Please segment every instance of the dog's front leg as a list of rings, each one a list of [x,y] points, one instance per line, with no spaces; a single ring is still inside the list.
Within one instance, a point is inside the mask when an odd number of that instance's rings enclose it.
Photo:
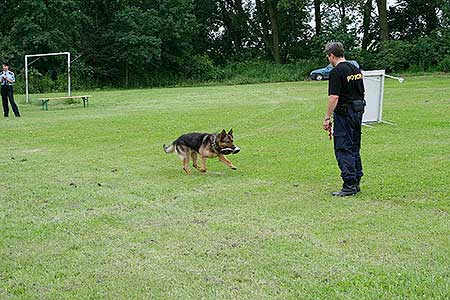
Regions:
[[[191,155],[191,156],[193,163],[193,167],[197,169],[199,169],[198,164],[198,156],[196,152],[192,152]]]
[[[206,163],[207,157],[203,155],[201,155],[201,166],[200,171],[202,172],[206,172]]]
[[[233,170],[237,170],[237,167],[234,166],[231,161],[227,159],[224,155],[220,154],[219,156],[219,160],[224,163]]]

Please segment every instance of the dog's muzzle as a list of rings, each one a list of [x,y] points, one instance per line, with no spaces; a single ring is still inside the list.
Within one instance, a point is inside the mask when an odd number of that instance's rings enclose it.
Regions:
[[[237,146],[232,147],[234,148],[227,148],[221,149],[220,153],[224,155],[235,154],[239,153],[241,149]]]

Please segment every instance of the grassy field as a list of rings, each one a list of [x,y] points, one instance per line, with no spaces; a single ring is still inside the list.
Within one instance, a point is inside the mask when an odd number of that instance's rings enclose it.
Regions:
[[[326,82],[309,82],[213,87],[94,92],[90,108],[84,110],[80,104],[52,104],[48,112],[41,111],[39,105],[21,105],[23,119],[0,120],[0,299],[332,299],[450,299],[450,76],[409,77],[402,86],[393,81],[386,81],[384,119],[398,126],[380,124],[363,131],[363,159],[365,174],[361,193],[355,197],[335,199],[329,194],[342,185],[330,142],[321,127],[326,104]],[[181,134],[192,131],[215,131],[232,128],[235,132],[236,144],[243,148],[240,154],[229,157],[238,168],[235,172],[215,160],[208,160],[208,174],[183,175],[180,161],[176,156],[163,154],[162,143],[169,143]]]

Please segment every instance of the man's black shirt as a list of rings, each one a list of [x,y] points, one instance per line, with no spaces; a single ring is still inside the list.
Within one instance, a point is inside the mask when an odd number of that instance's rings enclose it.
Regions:
[[[360,100],[364,99],[364,93],[365,93],[362,74],[360,70],[355,66],[351,63],[347,62],[341,62],[331,71],[329,79],[329,95],[335,95],[339,96],[338,105],[339,106],[347,104],[354,100]]]

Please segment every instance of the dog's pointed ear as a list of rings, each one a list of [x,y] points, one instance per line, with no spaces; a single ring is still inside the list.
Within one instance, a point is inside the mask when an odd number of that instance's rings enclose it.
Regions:
[[[220,134],[221,136],[225,136],[226,134],[226,132],[224,128]]]
[[[230,129],[229,133],[228,131],[228,135],[234,136],[233,135],[233,129]]]

